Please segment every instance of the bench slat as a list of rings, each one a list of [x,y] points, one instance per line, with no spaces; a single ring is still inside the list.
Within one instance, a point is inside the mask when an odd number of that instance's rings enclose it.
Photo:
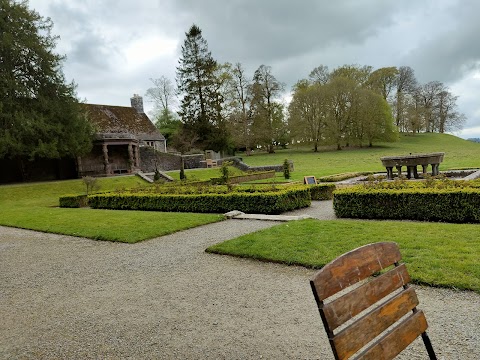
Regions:
[[[377,243],[364,246],[347,253],[331,262],[321,269],[311,281],[311,286],[319,301],[321,301],[350,286],[395,263],[400,261],[401,255],[396,243],[392,242],[385,242],[381,243]]]
[[[413,288],[409,288],[404,290],[377,308],[376,308],[334,336],[332,340],[335,346],[338,355],[340,359],[347,359],[380,334],[400,319],[410,311],[413,310],[418,303],[417,297]]]
[[[426,331],[428,327],[428,325],[425,317],[423,311],[420,310],[414,314],[403,322],[391,332],[386,335],[359,355],[356,359],[369,360],[389,360],[395,357],[420,335]]]
[[[328,304],[323,307],[323,311],[331,331],[344,323],[379,301],[395,290],[410,282],[410,277],[405,265],[403,264],[379,276]]]

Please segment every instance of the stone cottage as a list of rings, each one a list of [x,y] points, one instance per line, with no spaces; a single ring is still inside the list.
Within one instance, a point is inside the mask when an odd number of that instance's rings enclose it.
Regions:
[[[164,137],[153,124],[144,112],[142,96],[135,94],[131,99],[131,107],[104,105],[84,104],[88,118],[96,129],[95,139],[92,150],[88,155],[77,158],[77,164],[78,176],[106,176],[115,174],[132,173],[141,168],[140,147],[149,147],[161,152],[166,152],[166,142]]]

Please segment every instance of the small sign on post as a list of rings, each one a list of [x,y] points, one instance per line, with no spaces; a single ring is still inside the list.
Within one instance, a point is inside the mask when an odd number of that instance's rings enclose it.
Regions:
[[[315,176],[304,176],[304,184],[310,185],[317,184],[317,182]]]

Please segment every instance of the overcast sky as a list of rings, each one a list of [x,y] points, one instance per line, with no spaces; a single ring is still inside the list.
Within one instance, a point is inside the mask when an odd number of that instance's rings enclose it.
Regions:
[[[78,83],[78,96],[89,103],[130,106],[130,98],[135,92],[143,96],[151,85],[150,79],[164,75],[174,82],[176,68],[185,34],[194,22],[200,27],[214,58],[220,62],[242,63],[251,75],[262,64],[271,66],[273,74],[290,89],[299,79],[306,78],[312,69],[323,64],[332,69],[345,64],[371,65],[374,69],[391,66],[409,66],[414,69],[417,79],[423,83],[436,80],[445,83],[455,95],[459,96],[457,103],[468,119],[464,130],[456,135],[464,137],[480,137],[480,23],[480,1],[474,0],[269,0],[29,0],[30,7],[54,21],[53,33],[61,37],[55,52],[68,56],[63,66],[66,77]],[[151,108],[144,97],[146,110]]]

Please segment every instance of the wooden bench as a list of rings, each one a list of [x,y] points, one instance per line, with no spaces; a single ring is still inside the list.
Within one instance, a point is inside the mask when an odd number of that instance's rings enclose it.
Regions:
[[[334,260],[317,272],[310,282],[317,305],[336,360],[351,359],[391,360],[419,336],[421,335],[430,359],[437,359],[426,332],[427,324],[424,313],[416,308],[418,301],[414,288],[409,287],[410,277],[404,264],[400,264],[401,256],[397,243],[392,242],[381,242],[367,245],[348,252]],[[382,275],[373,277],[381,271]],[[390,267],[388,271],[382,272]]]

